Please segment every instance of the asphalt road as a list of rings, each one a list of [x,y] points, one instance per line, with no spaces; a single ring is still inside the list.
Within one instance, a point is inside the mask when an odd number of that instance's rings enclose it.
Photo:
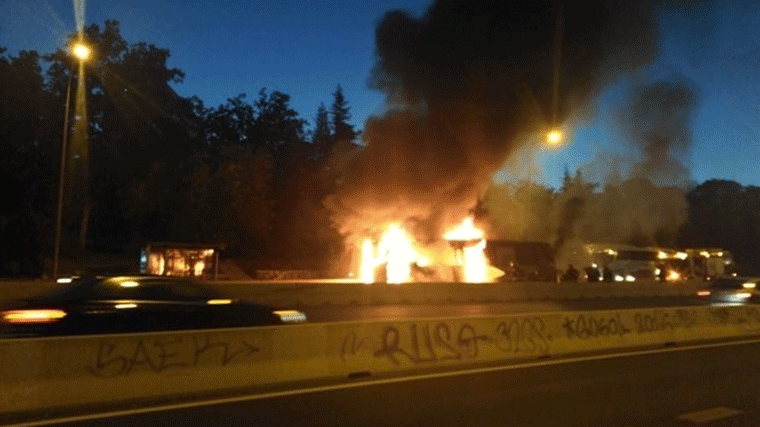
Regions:
[[[691,297],[626,297],[624,298],[607,298],[548,301],[535,301],[499,303],[418,304],[396,305],[331,305],[300,307],[296,307],[305,313],[309,322],[324,322],[381,319],[386,320],[400,318],[479,316],[486,315],[499,315],[515,313],[538,313],[555,311],[592,310],[607,310],[649,307],[669,307],[699,305],[706,303]]]
[[[683,350],[674,348],[651,350],[657,353],[588,360],[534,362],[533,366],[441,377],[429,377],[399,382],[365,383],[361,386],[277,397],[242,401],[64,424],[68,426],[314,426],[512,426],[756,426],[760,424],[760,343]]]

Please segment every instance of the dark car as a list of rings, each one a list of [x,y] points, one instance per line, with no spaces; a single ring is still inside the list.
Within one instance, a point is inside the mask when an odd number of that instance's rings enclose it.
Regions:
[[[705,287],[696,294],[703,299],[723,303],[757,303],[760,299],[758,293],[757,284],[760,283],[760,279],[756,278],[738,277],[724,277],[705,282]]]
[[[3,336],[29,336],[111,333],[168,330],[277,325],[305,320],[303,313],[292,310],[277,311],[265,305],[251,303],[228,298],[212,287],[189,279],[145,276],[121,276],[117,277],[94,277],[74,279],[65,289],[41,297],[24,300],[0,312],[0,330]]]

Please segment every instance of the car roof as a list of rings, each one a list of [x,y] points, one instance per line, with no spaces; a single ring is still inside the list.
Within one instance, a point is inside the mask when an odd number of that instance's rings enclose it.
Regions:
[[[143,285],[159,285],[176,286],[180,289],[184,288],[188,290],[193,290],[200,294],[198,299],[209,298],[215,298],[223,295],[214,287],[191,278],[181,277],[153,276],[147,275],[131,275],[127,276],[89,276],[77,277],[73,279],[70,285],[53,292],[38,299],[68,300],[86,297],[89,294],[103,288],[133,287],[137,288]],[[133,282],[133,286],[123,286],[128,282]]]
[[[755,285],[760,284],[760,278],[754,277],[743,277],[721,277],[714,279],[710,282],[710,287],[734,287],[738,288],[742,287],[746,283],[754,283]]]

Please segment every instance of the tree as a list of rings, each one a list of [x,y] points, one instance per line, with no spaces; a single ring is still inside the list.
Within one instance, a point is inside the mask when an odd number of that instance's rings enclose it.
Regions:
[[[315,154],[315,160],[319,161],[329,154],[329,151],[331,147],[331,135],[332,131],[327,109],[323,103],[320,103],[315,120],[315,125],[311,141],[312,147]]]
[[[719,247],[732,252],[743,274],[754,275],[760,273],[760,252],[756,251],[760,244],[760,190],[753,186],[744,187],[736,181],[712,179],[696,186],[687,193],[688,209],[688,220],[681,229],[681,244],[691,247]]]
[[[347,101],[344,96],[342,88],[339,84],[333,94],[333,102],[330,111],[332,118],[333,140],[333,144],[340,142],[347,142],[354,143],[358,133],[354,130],[353,126],[348,123],[351,117],[350,112],[350,108]]]
[[[0,275],[40,276],[43,272],[45,254],[50,252],[53,235],[53,217],[59,153],[63,104],[45,90],[39,53],[32,51],[22,51],[15,57],[4,55],[5,49],[0,46],[0,141],[0,149],[3,154],[0,158],[0,197],[3,201],[0,211]]]

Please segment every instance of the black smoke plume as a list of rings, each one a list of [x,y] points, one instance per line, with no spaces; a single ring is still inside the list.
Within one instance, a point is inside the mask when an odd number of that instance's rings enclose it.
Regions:
[[[520,1],[498,0],[441,0],[434,2],[420,18],[398,9],[385,13],[376,30],[376,62],[368,83],[386,94],[386,113],[368,120],[363,135],[364,149],[354,160],[336,193],[325,202],[333,212],[332,220],[345,236],[370,234],[389,221],[404,221],[420,240],[440,238],[442,229],[465,216],[496,170],[523,144],[535,140],[525,136],[539,134],[588,108],[590,102],[610,81],[648,65],[658,54],[658,13],[666,8],[682,5],[677,1],[627,0],[558,1],[542,0]]]
[[[693,120],[699,98],[697,88],[683,77],[677,77],[637,87],[621,115],[621,127],[628,136],[628,141],[638,152],[641,158],[633,166],[631,173],[632,177],[649,179],[652,183],[659,185],[674,185],[685,186],[690,178],[687,162],[692,139]]]

